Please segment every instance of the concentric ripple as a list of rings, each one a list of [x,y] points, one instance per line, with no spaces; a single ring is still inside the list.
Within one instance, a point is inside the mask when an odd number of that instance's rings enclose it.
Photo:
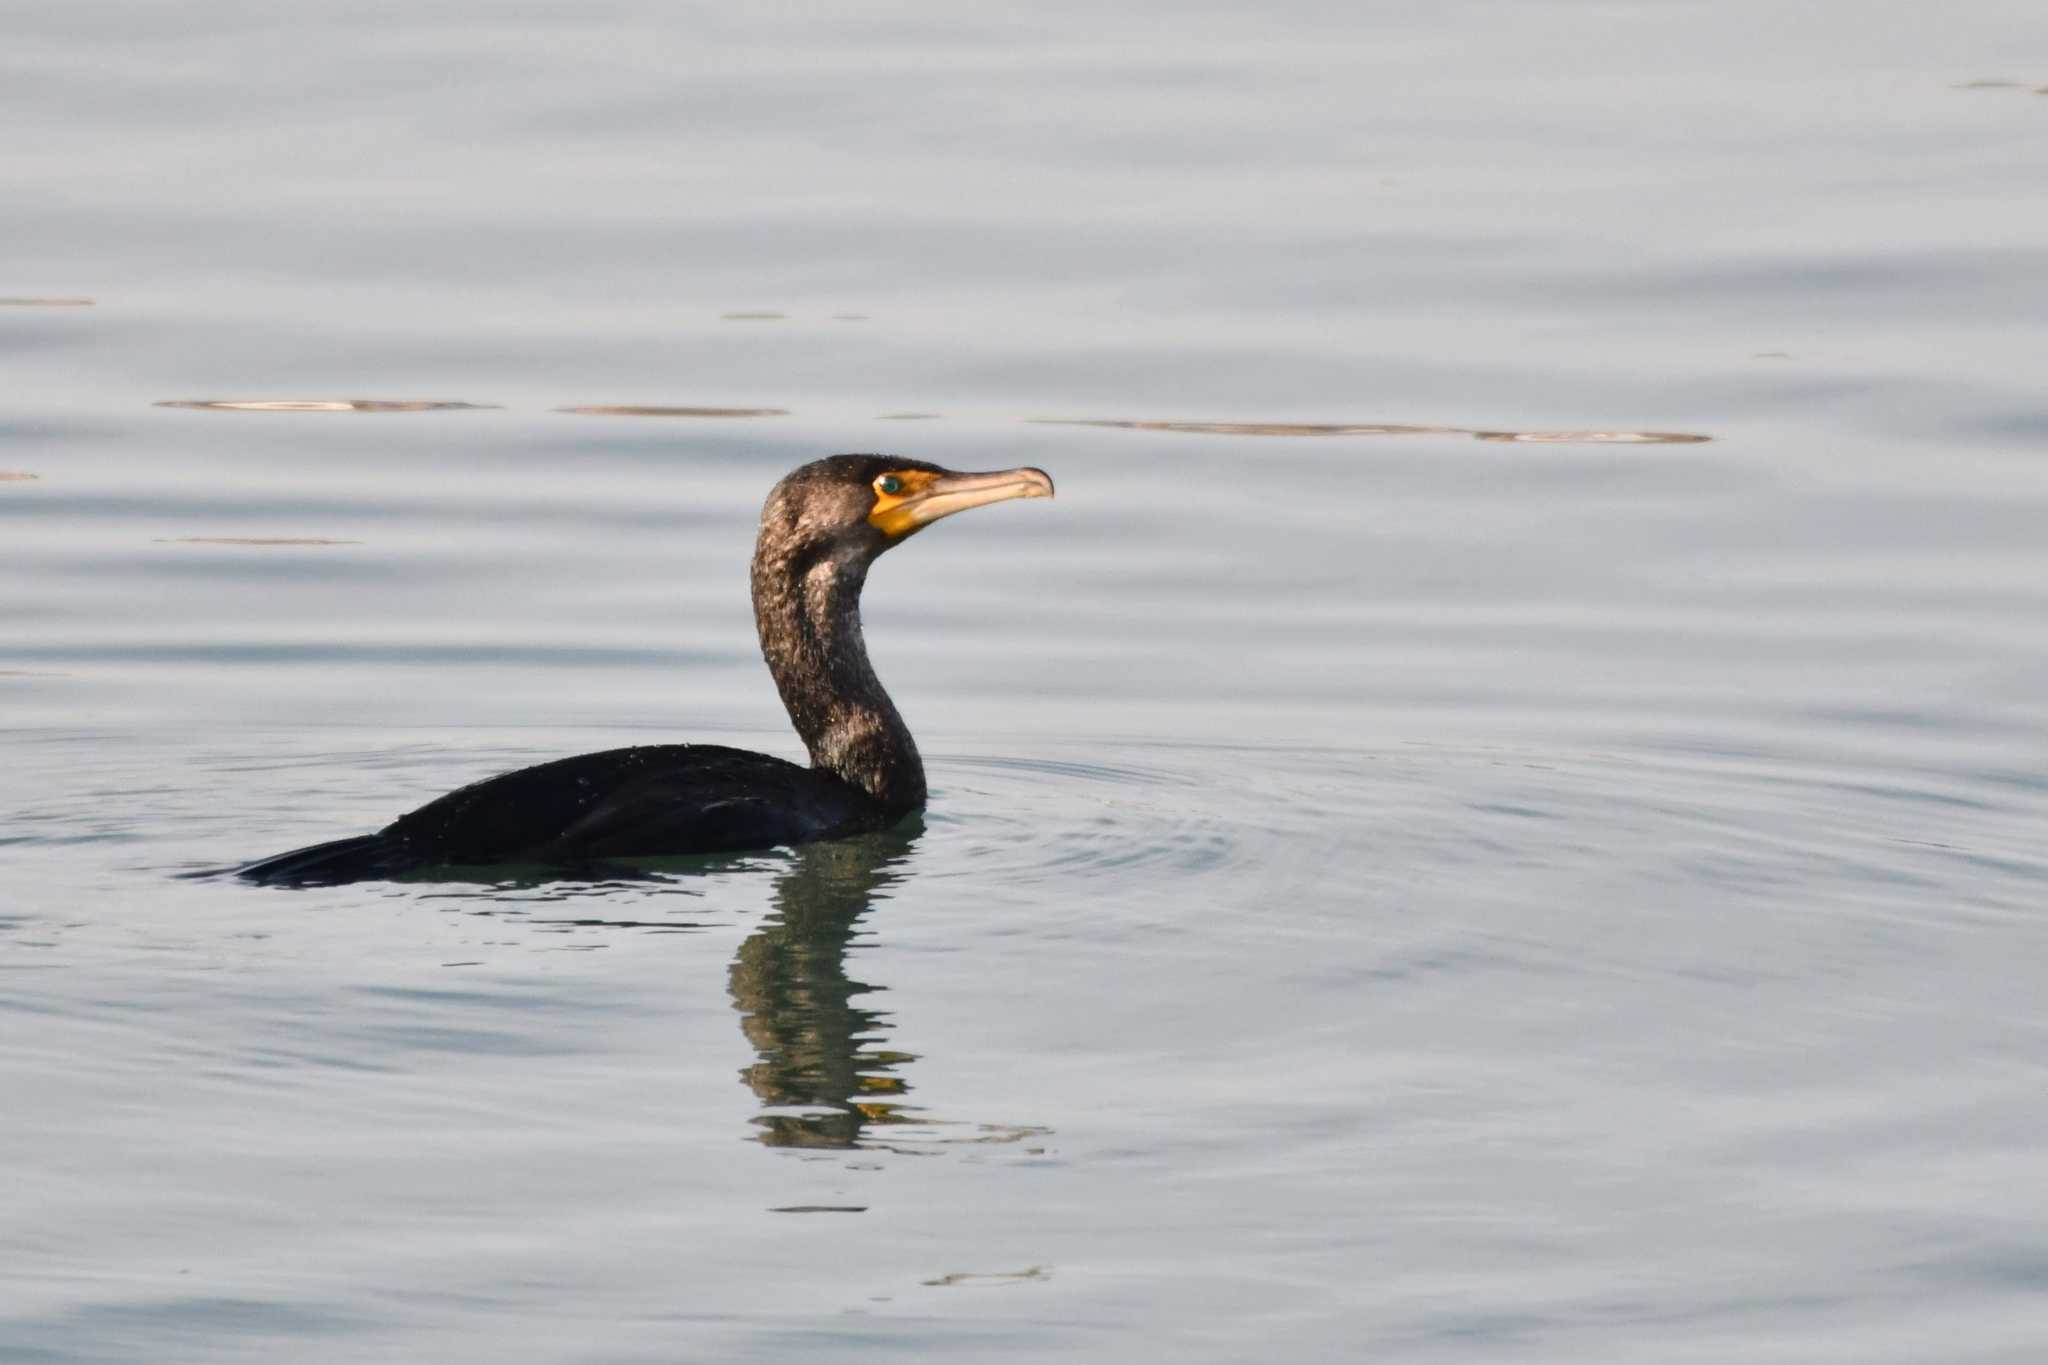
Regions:
[[[1830,756],[1799,763],[1779,757],[1415,745],[1370,750],[1146,746],[1103,748],[1084,756],[934,758],[933,835],[949,856],[920,875],[995,880],[1023,900],[1072,905],[1075,895],[1146,907],[1145,922],[1239,912],[1313,936],[1328,915],[1375,914],[1420,895],[1463,917],[1488,904],[1520,905],[1556,931],[1539,952],[1601,955],[1605,933],[1638,936],[1648,906],[1653,920],[1695,903],[1702,912],[1796,892],[1802,924],[1829,900],[1848,918],[2011,915],[2032,904],[2048,861],[2028,832],[2048,823],[2048,798],[1983,777],[1933,770],[1884,770]],[[1596,916],[1575,905],[1596,884],[1610,910]]]

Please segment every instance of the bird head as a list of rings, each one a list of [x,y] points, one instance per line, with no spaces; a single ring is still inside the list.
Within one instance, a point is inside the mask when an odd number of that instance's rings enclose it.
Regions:
[[[836,559],[850,558],[865,562],[936,521],[959,512],[1009,499],[1053,497],[1054,483],[1044,471],[1031,467],[985,472],[957,472],[929,463],[895,455],[837,455],[801,466],[781,480],[769,496],[763,511],[762,538],[814,549]]]

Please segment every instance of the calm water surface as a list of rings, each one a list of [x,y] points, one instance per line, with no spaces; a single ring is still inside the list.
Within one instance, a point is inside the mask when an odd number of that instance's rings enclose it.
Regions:
[[[1193,1360],[2038,1362],[2048,1350],[2048,420],[2040,366],[2048,304],[2048,29],[2034,0],[1909,4],[1054,5],[999,15],[928,3],[684,14],[647,4],[368,7],[13,6],[0,65],[8,207],[0,250],[0,1150],[0,1358],[15,1362]],[[797,753],[753,644],[744,570],[761,495],[786,468],[828,452],[878,448],[968,468],[1042,464],[1061,497],[954,521],[880,563],[868,587],[868,638],[932,768],[929,815],[892,835],[594,883],[377,885],[286,893],[178,875],[369,827],[470,778],[611,744],[700,738]]]

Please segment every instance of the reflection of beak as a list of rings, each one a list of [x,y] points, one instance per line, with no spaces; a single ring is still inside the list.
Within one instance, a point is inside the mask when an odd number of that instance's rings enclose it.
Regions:
[[[1029,466],[1015,469],[982,473],[942,473],[892,504],[871,513],[869,520],[892,539],[906,536],[928,524],[955,513],[1001,501],[1022,498],[1051,498],[1054,494],[1053,480],[1043,471]]]

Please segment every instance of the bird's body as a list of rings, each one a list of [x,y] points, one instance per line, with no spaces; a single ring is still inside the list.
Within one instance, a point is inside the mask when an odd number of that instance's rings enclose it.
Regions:
[[[617,859],[747,851],[842,837],[884,828],[895,822],[878,802],[832,775],[765,754],[715,745],[677,744],[623,748],[556,760],[481,780],[436,799],[371,834],[314,846],[248,865],[239,874],[252,880],[311,884],[394,877],[430,868],[489,867],[517,864],[575,868]]]
[[[1052,495],[1051,480],[1035,468],[965,476],[892,456],[838,456],[801,467],[776,486],[765,505],[752,570],[753,604],[763,653],[812,766],[725,746],[684,744],[631,747],[557,760],[473,783],[406,814],[376,833],[295,850],[238,869],[245,879],[281,884],[323,884],[416,874],[441,868],[535,865],[573,868],[607,860],[745,851],[831,839],[887,828],[925,805],[926,784],[917,746],[867,661],[859,617],[859,598],[871,560],[932,520],[991,501]]]

